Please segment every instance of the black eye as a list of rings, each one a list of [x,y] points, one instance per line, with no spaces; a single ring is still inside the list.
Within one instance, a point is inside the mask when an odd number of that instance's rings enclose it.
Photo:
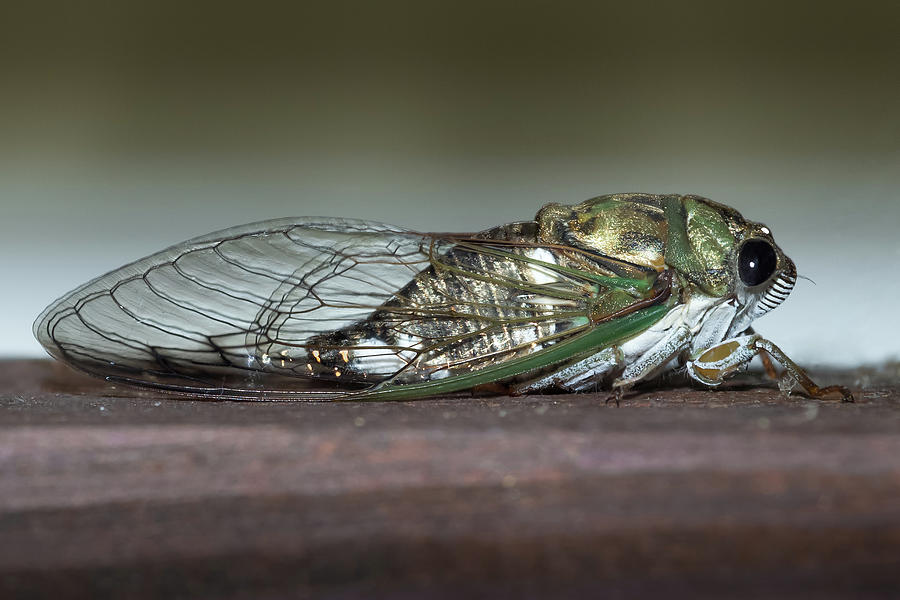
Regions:
[[[777,255],[771,244],[763,240],[750,240],[743,245],[740,251],[738,259],[738,270],[741,281],[746,285],[751,287],[761,284],[770,278],[777,266]]]

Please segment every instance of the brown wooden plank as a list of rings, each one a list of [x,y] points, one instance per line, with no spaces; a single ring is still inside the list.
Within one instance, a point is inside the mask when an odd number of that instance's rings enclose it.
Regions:
[[[110,386],[47,361],[0,361],[0,596],[92,598],[103,597],[546,597],[623,596],[728,597],[894,597],[900,588],[900,402],[895,372],[861,372],[824,375],[856,385],[859,402],[849,406],[782,397],[775,388],[739,382],[722,391],[696,390],[678,383],[628,396],[620,407],[603,404],[601,395],[564,395],[520,398],[462,396],[406,403],[284,404],[201,401]]]

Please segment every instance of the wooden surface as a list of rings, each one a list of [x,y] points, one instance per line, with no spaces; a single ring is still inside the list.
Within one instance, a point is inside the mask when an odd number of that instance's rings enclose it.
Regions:
[[[208,598],[637,597],[897,597],[900,592],[900,400],[896,372],[844,374],[860,401],[853,406],[782,397],[773,384],[737,383],[715,392],[682,387],[649,389],[608,407],[594,394],[516,398],[468,396],[392,404],[279,404],[200,401],[116,387],[78,375],[48,361],[0,361],[0,596],[21,598],[180,597]]]

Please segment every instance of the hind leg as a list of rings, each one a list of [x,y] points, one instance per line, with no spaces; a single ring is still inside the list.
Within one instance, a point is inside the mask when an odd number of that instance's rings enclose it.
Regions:
[[[513,393],[518,394],[536,393],[547,389],[556,388],[572,392],[583,391],[596,384],[598,380],[620,368],[623,360],[619,347],[613,346],[602,350],[586,358],[534,379],[511,386]]]

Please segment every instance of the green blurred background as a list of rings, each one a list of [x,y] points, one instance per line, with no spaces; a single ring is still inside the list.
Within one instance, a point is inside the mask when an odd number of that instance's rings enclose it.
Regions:
[[[810,3],[636,2],[331,2],[324,4],[125,2],[99,3],[33,2],[0,10],[0,356],[40,355],[29,329],[36,314],[54,298],[95,275],[187,237],[244,222],[289,215],[334,215],[386,221],[418,229],[467,230],[530,217],[545,202],[573,203],[598,194],[625,191],[698,193],[734,206],[748,217],[765,222],[812,283],[801,281],[787,304],[760,321],[758,329],[802,362],[836,364],[876,363],[900,358],[898,316],[900,244],[900,5],[896,2]]]

